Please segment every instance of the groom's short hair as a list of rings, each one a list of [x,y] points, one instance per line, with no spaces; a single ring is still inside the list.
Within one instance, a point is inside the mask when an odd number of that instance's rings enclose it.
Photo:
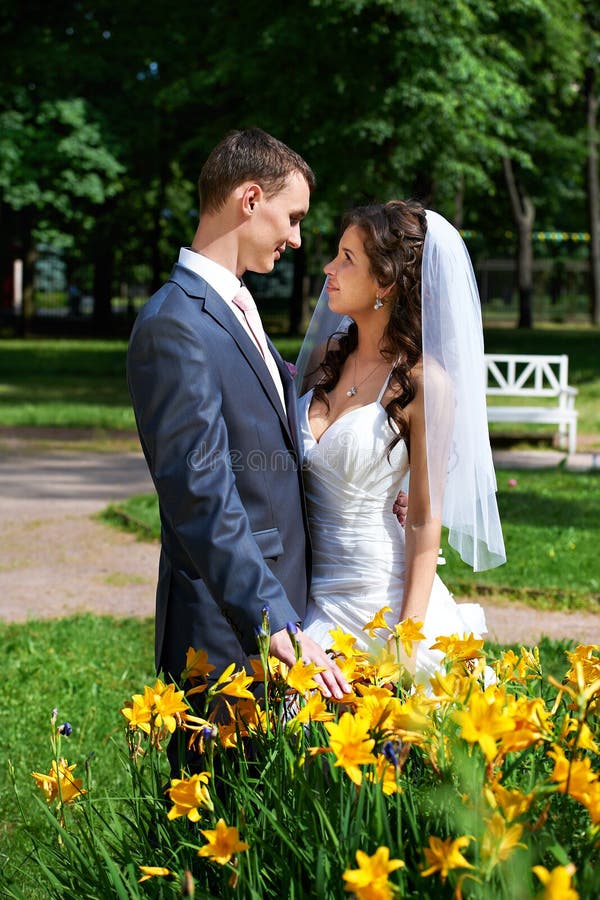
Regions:
[[[284,188],[290,175],[297,171],[303,176],[312,192],[316,181],[313,171],[301,156],[285,144],[259,128],[231,131],[211,152],[201,171],[198,184],[201,212],[215,212],[222,208],[231,192],[239,185],[247,181],[254,181],[261,186],[267,197],[274,196]]]

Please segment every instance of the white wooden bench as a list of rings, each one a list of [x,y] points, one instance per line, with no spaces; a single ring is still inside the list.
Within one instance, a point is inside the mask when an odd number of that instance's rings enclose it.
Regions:
[[[523,398],[555,398],[555,405],[487,405],[488,422],[500,423],[504,422],[554,424],[558,425],[559,446],[567,446],[569,455],[575,453],[577,437],[577,412],[575,408],[575,397],[578,390],[568,385],[568,355],[497,354],[489,353],[485,355],[487,375],[486,395],[490,397]]]

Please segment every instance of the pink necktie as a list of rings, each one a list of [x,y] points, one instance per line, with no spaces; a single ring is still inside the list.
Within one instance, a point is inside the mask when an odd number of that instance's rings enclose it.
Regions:
[[[248,289],[243,284],[234,297],[233,302],[243,313],[248,326],[253,336],[260,351],[265,359],[267,358],[268,348],[264,331],[258,310],[254,300]]]

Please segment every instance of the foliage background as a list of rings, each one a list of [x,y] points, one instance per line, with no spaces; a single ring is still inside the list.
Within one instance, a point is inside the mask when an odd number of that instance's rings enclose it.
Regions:
[[[195,181],[206,154],[228,129],[259,124],[293,146],[310,161],[319,179],[305,233],[305,251],[295,255],[297,290],[303,275],[319,273],[341,210],[359,200],[414,195],[479,236],[476,252],[514,253],[516,231],[503,173],[503,160],[511,161],[521,192],[536,208],[536,228],[579,232],[587,230],[585,160],[587,151],[586,86],[598,67],[598,15],[590,0],[457,0],[441,5],[435,0],[299,0],[291,5],[261,0],[175,5],[163,1],[65,0],[57,6],[34,0],[5,0],[0,11],[0,206],[0,268],[4,277],[16,246],[26,259],[26,284],[38,240],[64,247],[69,275],[88,279],[95,299],[98,324],[110,313],[110,294],[122,283],[153,289],[165,279],[178,246],[191,238],[197,215]],[[585,248],[567,247],[567,255],[585,255]]]

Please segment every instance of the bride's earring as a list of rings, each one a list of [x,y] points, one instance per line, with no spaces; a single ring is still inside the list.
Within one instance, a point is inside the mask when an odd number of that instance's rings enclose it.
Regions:
[[[384,305],[384,304],[382,300],[378,294],[376,298],[373,309],[374,308],[376,310],[381,309]]]

